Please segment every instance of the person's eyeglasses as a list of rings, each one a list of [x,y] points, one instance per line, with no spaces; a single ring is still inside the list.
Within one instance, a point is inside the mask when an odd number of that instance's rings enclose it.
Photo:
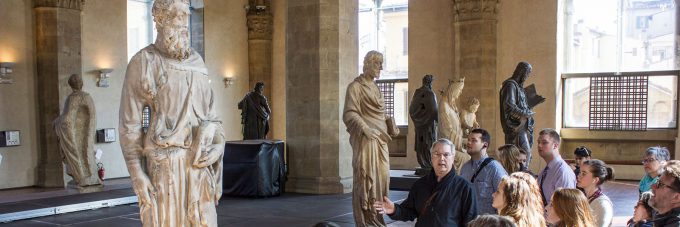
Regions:
[[[652,158],[647,158],[649,159],[644,159],[642,160],[642,164],[650,163],[654,161],[656,161],[656,159]]]
[[[442,156],[444,157],[448,157],[452,155],[452,153],[448,153],[448,152],[446,153],[435,153],[432,155],[436,158],[441,158]]]
[[[657,189],[659,189],[663,187],[666,187],[676,192],[680,191],[680,190],[677,189],[669,185],[667,185],[661,182],[660,178],[655,184]]]

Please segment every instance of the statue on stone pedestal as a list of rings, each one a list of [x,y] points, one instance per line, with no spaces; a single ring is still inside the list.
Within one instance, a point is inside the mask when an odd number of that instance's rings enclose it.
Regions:
[[[534,118],[533,120],[534,112],[530,109],[546,100],[541,96],[536,94],[533,84],[524,89],[523,84],[533,69],[530,64],[526,62],[519,62],[512,76],[503,82],[500,92],[500,116],[501,124],[505,137],[505,144],[514,144],[519,148],[527,151],[527,163],[531,162],[531,149],[533,142]],[[528,94],[526,91],[530,91]]]
[[[63,160],[67,168],[67,174],[72,177],[74,181],[79,188],[95,185],[101,186],[101,181],[98,176],[95,158],[95,152],[93,148],[96,124],[96,112],[93,100],[87,92],[82,91],[83,82],[81,76],[77,74],[74,74],[69,78],[68,83],[74,92],[67,97],[62,114],[58,118],[54,120],[53,126],[59,140],[60,149]]]
[[[269,129],[269,119],[271,111],[266,98],[263,94],[264,86],[264,82],[257,82],[253,91],[247,93],[243,99],[238,104],[238,109],[242,110],[243,137],[244,140],[259,139],[265,139]]]
[[[463,138],[467,138],[469,134],[472,129],[480,128],[480,126],[476,119],[476,113],[480,105],[480,101],[476,98],[472,97],[468,99],[466,107],[460,112],[461,126],[463,129]]]
[[[216,98],[211,88],[207,69],[201,56],[190,48],[188,35],[189,13],[189,0],[154,0],[152,12],[158,33],[156,41],[135,54],[128,65],[121,98],[119,127],[122,151],[133,183],[133,187],[139,199],[140,216],[143,227],[178,226],[217,226],[216,206],[222,194],[222,160],[224,148],[224,138],[222,125],[215,108]],[[142,129],[142,111],[146,106],[150,107],[150,118],[148,131],[144,133]]]
[[[464,144],[463,133],[457,105],[457,100],[463,90],[465,77],[454,81],[449,81],[449,84],[447,88],[442,94],[442,98],[439,104],[439,130],[438,137],[448,139],[454,143],[456,154],[454,160],[454,166],[458,174],[463,164],[472,158],[465,151],[463,144]]]
[[[437,137],[438,110],[436,96],[432,89],[433,75],[425,75],[423,78],[423,83],[422,87],[417,89],[414,94],[409,109],[409,114],[415,126],[415,149],[420,169],[416,169],[416,175],[424,175],[430,172],[432,166],[430,149]]]
[[[350,142],[353,152],[353,196],[352,200],[353,210],[356,226],[386,226],[382,215],[377,212],[373,206],[375,201],[383,201],[383,197],[387,196],[389,189],[389,154],[387,145],[391,138],[398,135],[399,131],[394,123],[394,119],[386,115],[383,96],[374,80],[379,78],[383,62],[383,55],[376,51],[369,51],[364,59],[363,73],[349,84],[347,89],[343,114],[343,120],[350,135]]]

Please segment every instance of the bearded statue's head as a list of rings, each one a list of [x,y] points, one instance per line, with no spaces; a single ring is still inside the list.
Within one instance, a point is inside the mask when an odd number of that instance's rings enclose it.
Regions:
[[[382,53],[372,50],[374,51],[369,51],[365,56],[363,63],[363,75],[369,77],[373,79],[379,79],[383,64],[383,57]]]
[[[191,49],[189,39],[189,33],[188,29],[190,12],[189,7],[189,0],[155,0],[152,9],[152,13],[158,34],[155,44],[159,49],[170,57],[175,59],[182,60],[187,59],[191,53]]]

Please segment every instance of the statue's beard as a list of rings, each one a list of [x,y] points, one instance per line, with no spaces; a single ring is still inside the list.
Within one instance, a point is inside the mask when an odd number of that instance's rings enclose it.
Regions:
[[[188,29],[184,26],[169,26],[165,26],[159,27],[159,34],[160,36],[158,41],[160,41],[161,47],[170,57],[175,59],[182,60],[187,59],[191,53],[191,48],[189,42],[188,33]]]

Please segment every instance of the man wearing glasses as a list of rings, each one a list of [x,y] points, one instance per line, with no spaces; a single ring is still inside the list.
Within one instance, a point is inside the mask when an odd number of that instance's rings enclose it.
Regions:
[[[395,204],[385,196],[383,202],[374,202],[374,206],[379,213],[388,215],[392,220],[411,221],[417,218],[416,227],[423,226],[464,226],[477,216],[477,210],[476,193],[474,188],[470,182],[457,175],[453,168],[455,152],[454,144],[449,139],[439,139],[433,145],[430,151],[431,153],[433,170],[427,175],[416,181],[410,190],[407,199],[400,204]]]
[[[643,166],[646,173],[644,177],[640,180],[639,187],[639,193],[645,192],[651,190],[651,185],[657,182],[659,178],[663,166],[670,158],[669,152],[667,148],[658,146],[650,147],[646,150],[644,158],[642,161]]]
[[[663,168],[663,173],[655,184],[652,185],[652,189],[653,195],[650,201],[650,204],[658,213],[652,221],[655,226],[680,226],[680,161],[676,160],[670,160]]]

